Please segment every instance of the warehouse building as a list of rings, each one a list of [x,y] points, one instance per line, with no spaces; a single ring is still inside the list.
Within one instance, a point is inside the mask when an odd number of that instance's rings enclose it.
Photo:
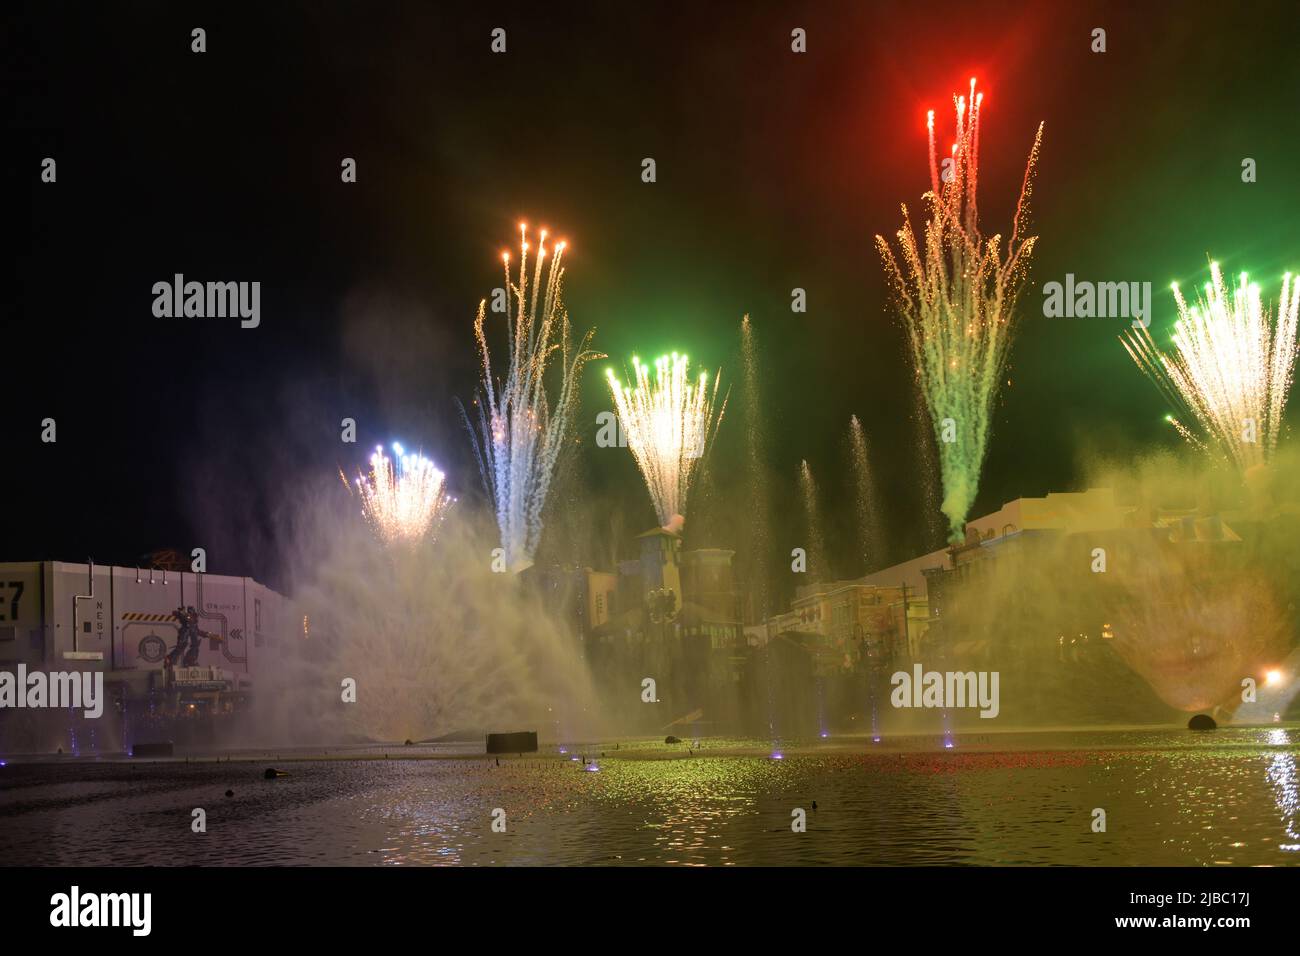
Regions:
[[[98,752],[125,749],[140,735],[202,740],[222,718],[241,713],[255,689],[257,673],[290,637],[303,634],[305,623],[286,598],[248,577],[46,561],[0,563],[0,671],[57,673],[80,672],[102,673],[107,702],[101,719],[84,726],[77,714],[23,711],[0,712],[0,748],[13,753],[29,747],[41,752],[81,752],[91,740]],[[200,638],[195,646],[176,649],[182,626],[177,610],[194,608]]]

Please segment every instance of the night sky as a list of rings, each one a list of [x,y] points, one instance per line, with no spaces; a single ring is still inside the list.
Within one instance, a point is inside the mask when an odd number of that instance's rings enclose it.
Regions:
[[[573,320],[616,365],[679,348],[739,386],[739,326],[748,312],[759,337],[777,544],[797,539],[793,502],[798,462],[806,457],[818,479],[842,573],[857,572],[844,438],[851,413],[865,422],[885,507],[887,551],[900,561],[927,546],[909,365],[872,238],[898,229],[902,200],[916,213],[927,185],[925,111],[952,130],[951,96],[976,76],[985,92],[980,194],[983,232],[1006,231],[1037,121],[1047,122],[1030,222],[1040,239],[975,515],[1016,497],[1082,487],[1081,457],[1100,450],[1121,457],[1176,444],[1160,397],[1117,342],[1125,319],[1044,319],[1039,285],[1052,280],[1151,281],[1157,330],[1172,321],[1169,281],[1203,282],[1207,254],[1254,275],[1275,300],[1282,270],[1300,268],[1295,8],[1293,4],[909,3],[726,4],[277,3],[232,10],[167,4],[9,4],[5,15],[6,162],[14,274],[6,286],[2,560],[94,560],[129,564],[152,549],[206,547],[209,571],[280,580],[279,530],[290,491],[354,473],[375,443],[399,440],[434,457],[466,499],[481,492],[455,398],[472,398],[478,368],[471,327],[477,303],[500,283],[499,259],[521,218],[568,238],[567,302]],[[629,535],[655,523],[629,454],[592,447],[596,412],[609,408],[600,361],[586,370],[578,459],[587,505],[602,515],[621,510]],[[190,280],[262,282],[261,328],[242,330],[237,319],[155,319],[151,286],[180,272]],[[740,389],[735,389],[713,462],[718,500],[743,503]],[[359,421],[358,445],[339,443],[341,418]],[[490,53],[490,30],[507,29],[507,54]],[[358,183],[340,182],[341,158],[357,159]],[[808,313],[791,313],[791,288],[807,289]],[[43,157],[57,159],[57,184],[39,181]],[[790,52],[792,28],[807,29],[808,53]],[[207,29],[207,53],[189,52],[193,27]],[[57,444],[42,443],[40,421],[57,420]],[[1093,28],[1107,30],[1107,53],[1090,52]],[[642,158],[656,159],[658,182],[641,182]],[[1241,182],[1244,157],[1258,161],[1258,182]]]

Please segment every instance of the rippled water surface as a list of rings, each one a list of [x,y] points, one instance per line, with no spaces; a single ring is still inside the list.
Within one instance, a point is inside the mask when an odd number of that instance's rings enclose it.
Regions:
[[[831,741],[773,748],[758,741],[706,740],[693,757],[680,746],[625,741],[500,760],[433,747],[358,750],[320,754],[237,755],[231,762],[10,761],[0,768],[0,861],[9,864],[152,864],[541,865],[546,864],[789,865],[974,864],[1289,865],[1300,861],[1300,784],[1296,764],[1300,727],[1192,732],[1181,731],[1043,733],[931,740]],[[207,833],[191,832],[193,809],[206,810]],[[1093,833],[1094,807],[1106,811],[1106,833]],[[806,812],[807,832],[792,832],[792,813]],[[493,810],[504,810],[505,833],[492,832]],[[261,773],[273,763],[290,773],[267,781]]]

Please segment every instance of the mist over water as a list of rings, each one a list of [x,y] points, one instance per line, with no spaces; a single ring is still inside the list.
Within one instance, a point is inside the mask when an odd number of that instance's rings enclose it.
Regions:
[[[1220,718],[1270,719],[1274,712],[1285,711],[1295,694],[1295,638],[1297,601],[1300,597],[1300,457],[1293,448],[1277,456],[1274,463],[1243,479],[1235,469],[1199,457],[1188,460],[1165,455],[1153,456],[1128,469],[1102,466],[1094,484],[1114,486],[1118,500],[1136,507],[1139,520],[1149,520],[1163,509],[1187,509],[1193,512],[1151,540],[1138,539],[1119,559],[1131,570],[1108,581],[1115,593],[1116,649],[1168,705],[1186,711],[1217,709]],[[1259,683],[1262,708],[1242,705],[1242,681],[1250,677]],[[1265,691],[1264,676],[1291,657],[1285,668],[1290,686]]]
[[[757,649],[740,686],[705,700],[704,720],[715,730],[794,737],[824,732],[918,733],[1182,722],[1190,712],[1212,712],[1220,722],[1266,721],[1289,705],[1295,689],[1265,687],[1265,673],[1288,665],[1300,581],[1300,470],[1293,452],[1247,483],[1199,458],[1157,454],[1131,465],[1096,459],[1086,464],[1087,485],[1113,494],[1113,510],[1084,511],[1062,531],[1026,531],[1005,543],[985,543],[945,598],[941,639],[852,676],[815,678],[809,653],[781,640]],[[412,548],[386,548],[356,515],[321,496],[301,515],[293,597],[309,631],[261,681],[262,731],[300,743],[422,740],[460,732],[535,728],[547,741],[579,740],[643,730],[643,720],[613,719],[622,708],[602,705],[571,621],[557,620],[525,581],[492,570],[493,526],[489,516],[467,505],[453,508],[437,537]],[[997,720],[980,719],[976,710],[897,709],[889,706],[889,674],[918,662],[927,670],[999,672],[1001,707]],[[828,576],[816,483],[805,461],[800,474],[812,583]],[[658,669],[664,701],[697,698],[676,693],[667,667]],[[1241,704],[1242,679],[1257,680],[1260,704]],[[610,532],[597,521],[584,553],[598,552]],[[341,703],[341,681],[356,680],[357,703]]]
[[[543,740],[572,739],[596,724],[595,698],[576,638],[549,615],[537,595],[514,574],[493,571],[494,528],[489,516],[457,504],[436,535],[411,547],[384,547],[359,520],[318,498],[299,522],[302,531],[293,572],[295,607],[306,623],[306,633],[282,653],[257,695],[265,735],[295,743],[426,740],[460,732],[477,736],[486,731],[536,730]],[[355,680],[355,703],[343,702],[345,679]]]
[[[1113,491],[1115,511],[1082,512],[1066,532],[1025,532],[1016,547],[998,546],[995,558],[973,561],[944,609],[952,647],[962,648],[950,665],[1000,671],[1003,705],[998,725],[1016,727],[1119,724],[1152,721],[1185,721],[1187,713],[1210,712],[1220,722],[1267,722],[1286,712],[1295,694],[1294,627],[1300,564],[1300,511],[1295,500],[1300,474],[1293,454],[1273,465],[1272,488],[1287,489],[1285,496],[1262,495],[1245,486],[1232,471],[1197,458],[1155,454],[1132,465],[1092,461],[1088,487]],[[1243,680],[1256,682],[1260,699],[1253,706],[1242,702]],[[1266,675],[1276,669],[1287,675],[1289,687],[1266,687]],[[946,667],[938,656],[925,664]]]

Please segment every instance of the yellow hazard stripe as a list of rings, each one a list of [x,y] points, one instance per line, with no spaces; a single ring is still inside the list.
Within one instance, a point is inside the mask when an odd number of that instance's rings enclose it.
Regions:
[[[121,619],[125,621],[142,622],[174,622],[175,618],[173,614],[163,614],[132,612],[124,612]]]

